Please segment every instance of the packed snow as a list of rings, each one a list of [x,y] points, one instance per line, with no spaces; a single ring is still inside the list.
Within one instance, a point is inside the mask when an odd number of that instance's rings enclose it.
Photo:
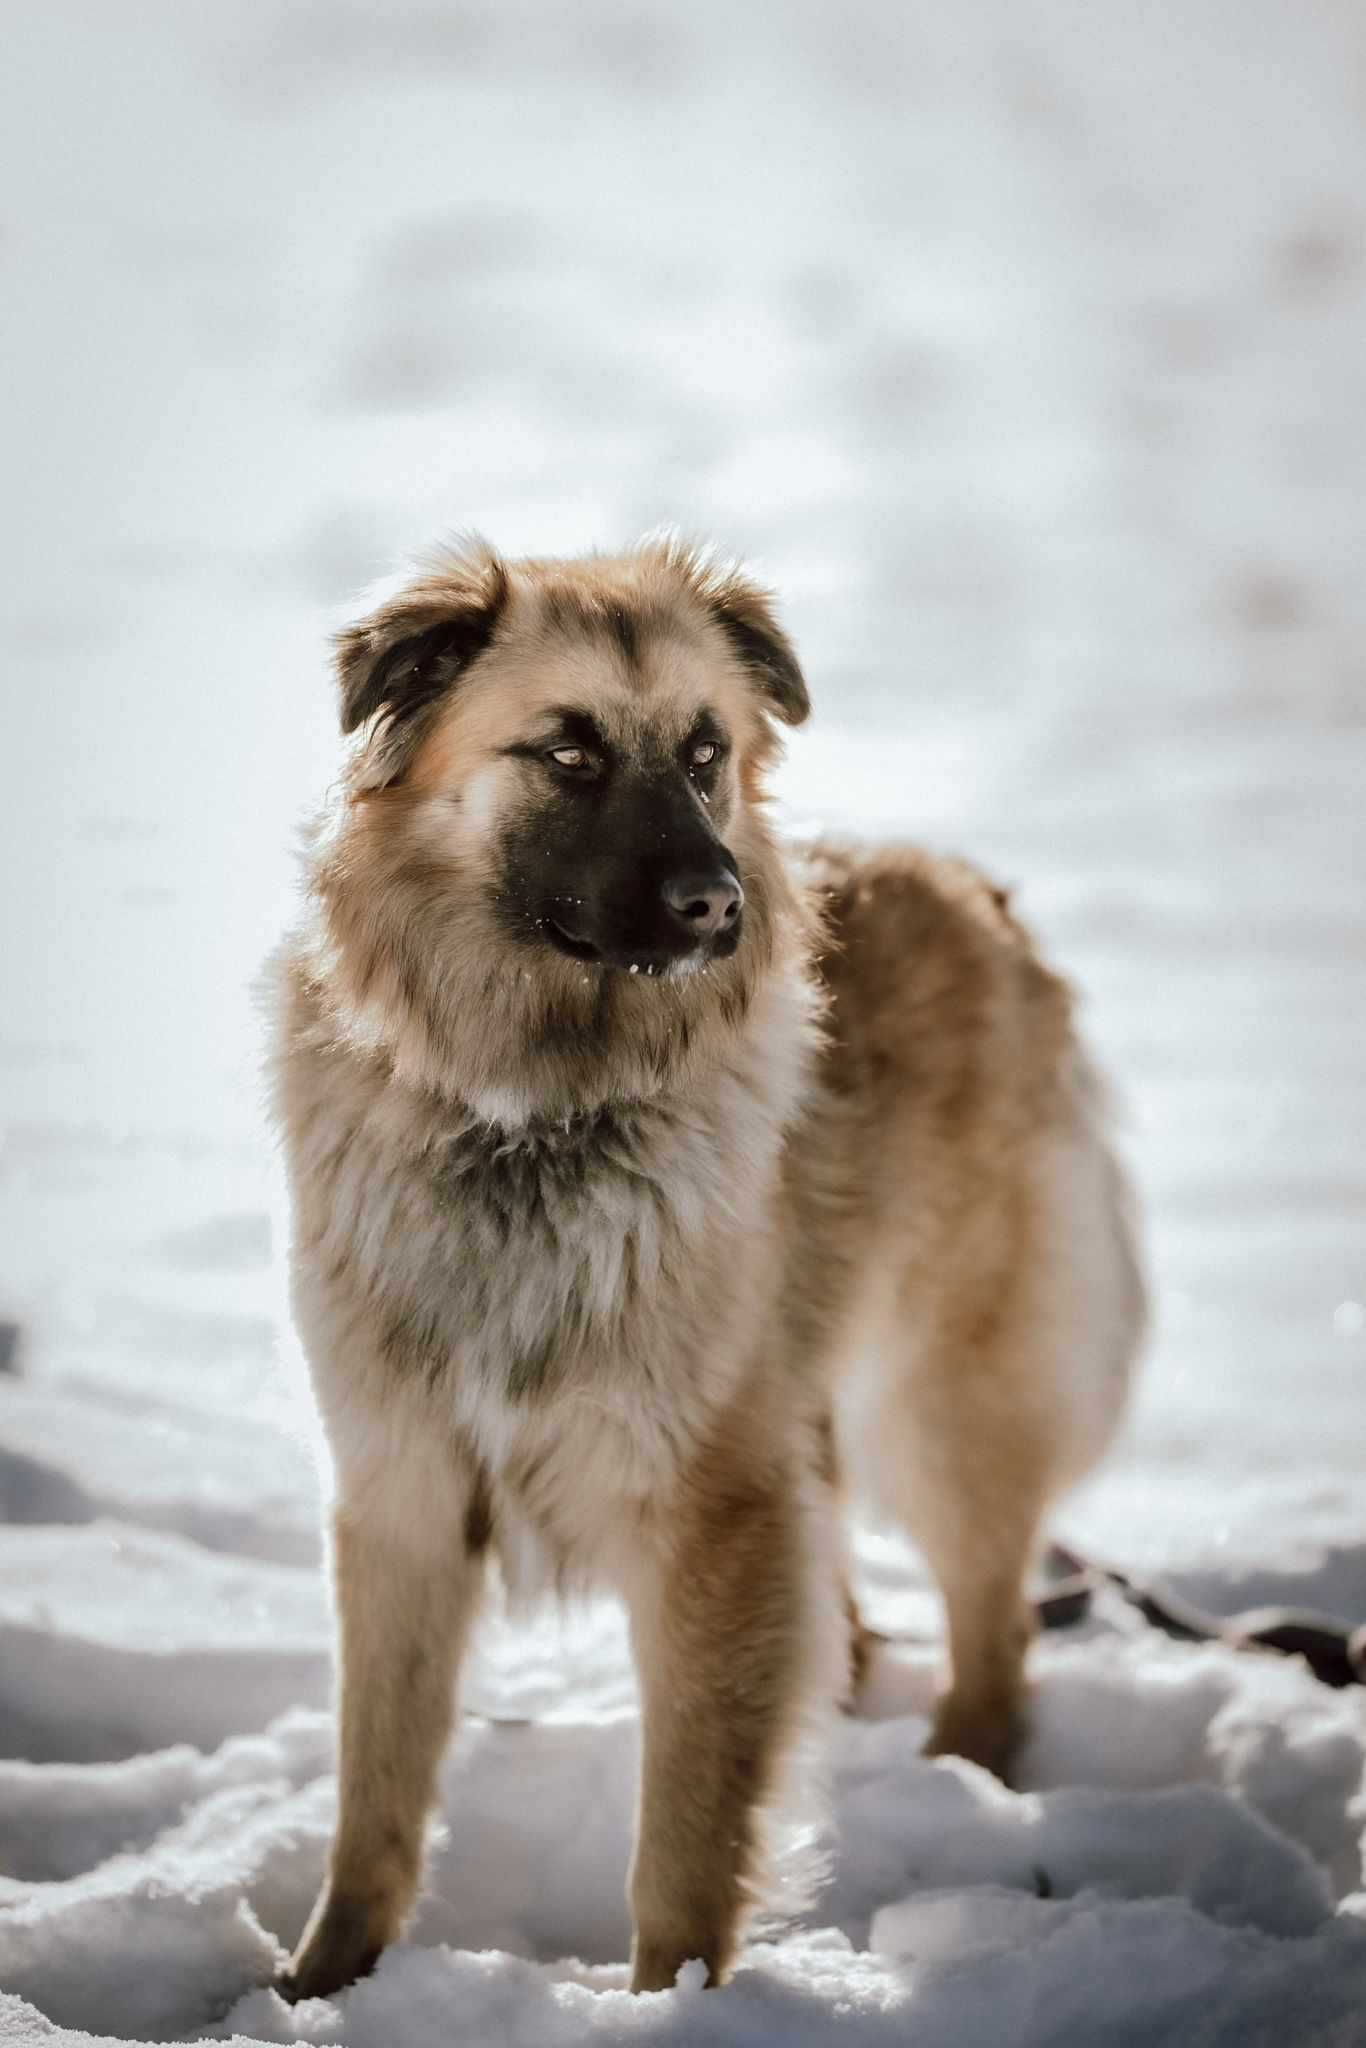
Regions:
[[[1366,1621],[1366,617],[1361,480],[1366,459],[1366,35],[1354,0],[840,6],[336,4],[98,9],[58,0],[9,24],[0,129],[13,156],[3,250],[11,282],[0,1060],[0,2044],[221,2039],[395,2048],[648,2044],[1363,2048],[1366,2043],[1366,1688],[1329,1690],[1294,1660],[1167,1640],[1113,1594],[1036,1648],[1033,1728],[1012,1786],[918,1753],[938,1668],[940,1616],[920,1561],[886,1530],[859,1530],[859,1581],[885,1647],[859,1711],[832,1732],[826,1883],[804,1918],[756,1937],[730,1987],[628,1996],[624,1893],[638,1724],[622,1620],[608,1606],[486,1625],[468,1676],[424,1893],[406,1941],[337,2000],[286,2007],[269,1985],[316,1892],[332,1818],[330,1647],[310,1426],[281,1324],[249,983],[288,895],[292,819],[331,770],[326,638],[366,579],[440,531],[475,524],[508,550],[580,550],[671,520],[748,554],[780,589],[818,705],[781,782],[790,822],[916,835],[991,863],[1085,995],[1145,1205],[1159,1315],[1135,1416],[1105,1474],[1061,1516],[1062,1534],[1224,1613],[1277,1600]]]

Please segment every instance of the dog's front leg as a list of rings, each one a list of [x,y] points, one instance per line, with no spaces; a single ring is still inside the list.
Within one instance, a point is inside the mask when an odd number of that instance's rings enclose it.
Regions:
[[[485,1524],[468,1477],[451,1464],[414,1470],[404,1458],[392,1467],[340,1479],[334,1526],[334,1565],[339,1644],[339,1811],[327,1879],[279,1989],[291,1999],[328,1995],[367,1971],[400,1930],[418,1884],[425,1822],[453,1715],[457,1665],[483,1579]]]
[[[628,1594],[643,1713],[642,1780],[629,1896],[633,1918],[632,1987],[636,1992],[670,1987],[684,1961],[701,1958],[712,1984],[724,1981],[762,1876],[762,1821],[800,1717],[811,1654],[808,1622],[819,1631],[820,1571],[809,1511],[803,1509],[794,1478],[775,1466],[771,1452],[734,1442],[686,1474],[634,1574]]]

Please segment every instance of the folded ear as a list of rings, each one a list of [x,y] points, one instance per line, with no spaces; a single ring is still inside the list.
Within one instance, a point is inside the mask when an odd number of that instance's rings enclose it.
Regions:
[[[712,609],[730,641],[733,649],[768,702],[768,707],[789,726],[801,725],[809,715],[811,706],[807,687],[794,648],[776,618],[769,594],[734,570],[712,582],[707,594]]]
[[[726,633],[732,648],[766,702],[766,708],[789,725],[800,725],[809,715],[811,707],[807,687],[794,648],[778,622],[770,594],[711,549],[694,545],[670,529],[641,541],[640,552],[672,577],[680,578]]]
[[[476,544],[435,557],[429,570],[367,616],[338,634],[334,643],[342,731],[348,734],[375,719],[375,738],[391,770],[389,780],[397,770],[403,733],[414,730],[420,713],[444,695],[456,679],[489,644],[507,596],[506,567],[492,550]]]

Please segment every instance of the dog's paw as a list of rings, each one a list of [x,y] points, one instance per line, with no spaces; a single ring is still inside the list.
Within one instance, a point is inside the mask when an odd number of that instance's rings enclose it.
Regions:
[[[673,1989],[680,1971],[686,1964],[700,1962],[704,1971],[703,1982],[713,1987],[725,1981],[728,1971],[724,1959],[729,1957],[732,1942],[719,1936],[714,1929],[688,1935],[647,1935],[638,1933],[633,1944],[630,1989],[635,1994]]]
[[[1019,1704],[998,1706],[958,1700],[951,1692],[941,1700],[934,1716],[924,1752],[927,1757],[956,1756],[985,1768],[1005,1783],[1026,1731],[1025,1713]]]
[[[312,1998],[330,1997],[372,1970],[385,1944],[376,1931],[374,1914],[366,1904],[332,1896],[314,1917],[295,1953],[277,1976],[275,1988],[289,2004]]]

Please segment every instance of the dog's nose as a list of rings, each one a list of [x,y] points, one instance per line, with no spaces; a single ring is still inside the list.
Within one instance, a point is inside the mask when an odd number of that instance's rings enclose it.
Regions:
[[[728,870],[719,869],[711,873],[691,873],[672,878],[663,885],[663,897],[668,907],[683,928],[699,940],[729,929],[737,920],[744,901],[744,893],[738,878]]]

